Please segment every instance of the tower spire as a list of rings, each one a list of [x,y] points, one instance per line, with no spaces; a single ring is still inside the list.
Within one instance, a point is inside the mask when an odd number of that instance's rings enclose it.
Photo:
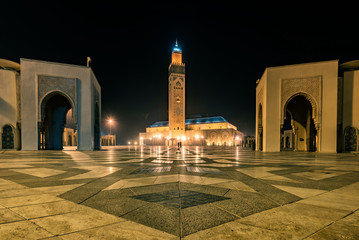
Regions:
[[[179,47],[177,38],[176,37],[175,47],[173,48],[173,52],[182,52],[181,48]]]

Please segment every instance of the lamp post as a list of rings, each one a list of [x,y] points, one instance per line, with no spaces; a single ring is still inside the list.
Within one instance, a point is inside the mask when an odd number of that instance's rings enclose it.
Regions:
[[[109,119],[110,129],[110,134],[111,136],[111,132],[112,122],[114,120],[110,119]]]

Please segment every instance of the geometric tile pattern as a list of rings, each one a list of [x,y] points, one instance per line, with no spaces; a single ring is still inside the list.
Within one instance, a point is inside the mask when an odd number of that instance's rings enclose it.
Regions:
[[[42,178],[56,175],[64,173],[64,171],[54,169],[44,168],[29,168],[27,169],[11,169],[14,171],[21,173],[27,174],[38,177],[42,177]]]
[[[105,147],[103,151],[85,152],[71,151],[0,151],[0,233],[1,239],[31,238],[94,239],[176,239],[180,238],[197,239],[211,238],[216,239],[334,239],[339,238],[358,239],[359,201],[359,154],[325,154],[292,152],[270,153],[262,153],[251,151],[242,151],[238,148],[184,147],[181,153],[176,153],[176,148],[159,147],[126,147]]]
[[[180,206],[181,209],[197,206],[202,204],[211,203],[228,199],[230,199],[226,197],[213,195],[194,191],[186,190],[179,191],[168,191],[156,193],[143,194],[134,196],[131,198],[142,200],[142,201],[153,202],[159,203],[165,206],[172,207],[176,207]],[[180,202],[180,196],[182,197]]]

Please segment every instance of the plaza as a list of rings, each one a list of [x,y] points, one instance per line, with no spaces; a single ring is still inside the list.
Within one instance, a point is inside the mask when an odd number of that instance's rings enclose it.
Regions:
[[[235,147],[183,147],[179,154],[174,147],[136,146],[124,146],[120,147],[103,147],[103,151],[74,151],[68,148],[63,151],[0,151],[0,239],[265,239],[359,239],[359,155],[355,153],[330,154],[310,152],[281,152],[271,153],[248,151]]]

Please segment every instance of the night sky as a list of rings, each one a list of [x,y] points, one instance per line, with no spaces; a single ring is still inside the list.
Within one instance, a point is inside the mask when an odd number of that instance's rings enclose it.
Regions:
[[[352,6],[341,6],[336,2],[328,3],[322,8],[303,2],[291,2],[280,7],[271,2],[265,5],[259,3],[247,4],[236,2],[229,4],[208,1],[195,4],[182,2],[135,3],[123,5],[122,1],[88,1],[76,4],[64,1],[48,1],[41,3],[37,1],[15,2],[9,1],[1,4],[1,47],[0,58],[19,62],[20,58],[26,58],[82,65],[86,65],[86,57],[90,56],[92,60],[91,66],[97,77],[102,89],[102,132],[107,134],[109,129],[106,121],[110,116],[116,121],[111,130],[117,134],[117,140],[121,144],[138,137],[138,133],[154,122],[168,119],[168,70],[171,54],[176,38],[183,52],[183,59],[186,64],[186,117],[211,116],[221,115],[248,135],[254,135],[255,121],[255,93],[256,81],[262,74],[266,67],[299,63],[338,59],[343,62],[359,59],[358,22],[356,8]]]

